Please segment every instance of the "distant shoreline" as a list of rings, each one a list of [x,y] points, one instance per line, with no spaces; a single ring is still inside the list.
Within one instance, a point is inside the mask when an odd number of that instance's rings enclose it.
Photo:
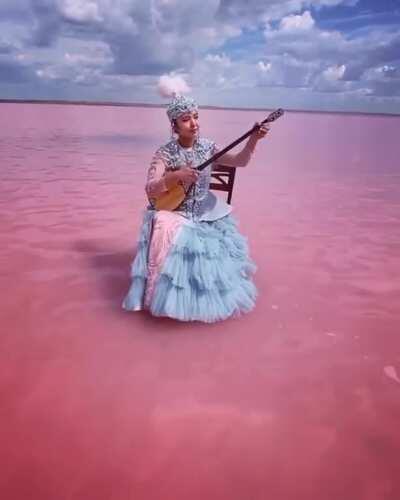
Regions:
[[[138,107],[159,108],[164,109],[165,105],[160,104],[142,103],[117,102],[109,101],[80,101],[58,100],[22,99],[0,99],[0,104],[6,103],[21,104],[44,104],[67,105],[101,106],[132,107]],[[288,109],[284,108],[285,112],[296,113],[323,114],[355,115],[370,116],[400,117],[400,113],[392,113],[352,111],[336,111],[310,110]],[[226,107],[218,106],[204,105],[200,108],[209,110],[242,111],[252,111],[256,112],[265,111],[272,111],[277,108],[257,108],[251,107],[247,108],[237,107]]]

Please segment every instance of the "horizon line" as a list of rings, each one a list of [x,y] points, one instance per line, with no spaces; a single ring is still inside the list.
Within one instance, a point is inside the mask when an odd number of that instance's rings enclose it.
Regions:
[[[0,98],[0,104],[5,103],[28,104],[49,104],[72,105],[101,106],[135,107],[165,108],[166,105],[161,104],[128,102],[108,101],[69,100],[63,99],[6,99]],[[351,115],[364,115],[383,116],[396,117],[400,116],[400,113],[371,112],[365,111],[312,110],[308,109],[295,109],[283,108],[285,112],[296,113],[344,114]],[[224,106],[202,105],[201,104],[200,109],[239,111],[269,111],[277,109],[276,107],[272,108],[268,107],[261,108],[253,107],[238,107]]]

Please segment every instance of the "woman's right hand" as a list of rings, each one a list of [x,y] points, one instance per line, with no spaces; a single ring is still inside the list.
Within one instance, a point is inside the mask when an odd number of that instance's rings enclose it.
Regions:
[[[179,181],[185,183],[185,184],[189,184],[193,183],[197,181],[199,175],[199,171],[189,166],[186,166],[176,171],[177,176]]]

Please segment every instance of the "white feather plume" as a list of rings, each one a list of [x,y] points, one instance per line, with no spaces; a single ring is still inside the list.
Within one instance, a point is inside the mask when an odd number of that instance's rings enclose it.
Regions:
[[[179,95],[190,92],[191,89],[186,82],[182,76],[178,75],[163,75],[159,78],[158,87],[158,91],[162,97],[170,98],[175,95]]]

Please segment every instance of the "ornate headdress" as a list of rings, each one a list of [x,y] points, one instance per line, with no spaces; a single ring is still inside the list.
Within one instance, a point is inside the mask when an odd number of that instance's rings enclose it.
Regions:
[[[181,115],[187,112],[192,112],[198,110],[198,106],[194,99],[180,95],[174,92],[172,101],[169,104],[167,108],[167,114],[170,121],[171,122],[177,118]]]
[[[185,93],[189,92],[190,89],[183,78],[178,75],[164,75],[159,78],[158,89],[160,94],[164,97],[173,97],[167,108],[167,115],[171,123],[181,115],[187,112],[198,111],[198,106],[194,99],[183,95]]]

